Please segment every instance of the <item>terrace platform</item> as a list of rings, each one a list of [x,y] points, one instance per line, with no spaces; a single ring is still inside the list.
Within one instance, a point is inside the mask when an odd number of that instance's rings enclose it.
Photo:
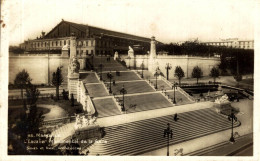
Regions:
[[[95,108],[97,112],[97,117],[99,118],[111,116],[118,115],[122,114],[121,113],[118,108],[115,102],[112,98],[106,98],[102,99],[96,99],[92,100]]]
[[[122,89],[123,85],[124,87],[127,91],[128,94],[136,93],[151,92],[155,91],[146,81],[140,80],[142,81],[137,81],[121,82],[117,82],[114,86],[113,84],[111,85],[112,91],[112,93],[117,95],[120,94],[120,90]],[[109,83],[106,83],[108,87],[109,87]]]

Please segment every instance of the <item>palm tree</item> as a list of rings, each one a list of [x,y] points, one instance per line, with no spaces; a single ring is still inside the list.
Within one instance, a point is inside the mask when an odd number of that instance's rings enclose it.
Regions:
[[[184,71],[183,70],[180,66],[176,66],[174,76],[178,78],[179,82],[179,87],[181,84],[181,80],[184,76],[185,77]]]
[[[14,84],[21,89],[21,97],[23,101],[23,89],[24,89],[30,84],[32,79],[30,77],[28,73],[24,68],[22,71],[17,74],[15,80],[14,79]]]

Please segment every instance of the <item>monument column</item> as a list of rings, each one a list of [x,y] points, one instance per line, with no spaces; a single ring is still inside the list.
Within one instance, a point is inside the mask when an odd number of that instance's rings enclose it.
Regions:
[[[71,33],[70,42],[70,58],[74,58],[72,57],[76,56],[76,37],[74,33]]]
[[[156,68],[157,62],[156,58],[157,60],[156,55],[156,41],[154,36],[152,36],[151,39],[150,52],[148,64],[148,70],[153,73],[154,73],[154,72]]]
[[[68,74],[68,83],[69,97],[71,98],[72,93],[74,97],[74,99],[77,98],[78,85],[79,81],[79,74],[80,64],[77,59],[76,54],[76,38],[72,32],[70,39],[70,55],[69,59]]]

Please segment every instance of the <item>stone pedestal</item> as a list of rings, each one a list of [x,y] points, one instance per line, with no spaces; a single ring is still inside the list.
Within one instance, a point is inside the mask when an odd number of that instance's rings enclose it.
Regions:
[[[134,58],[134,51],[129,45],[128,57]]]
[[[71,98],[71,94],[73,94],[75,99],[76,98],[77,98],[78,85],[79,81],[79,73],[72,73],[74,74],[69,74],[68,77],[68,84],[69,98]]]
[[[69,57],[69,49],[68,45],[66,45],[62,47],[62,50],[61,57]]]

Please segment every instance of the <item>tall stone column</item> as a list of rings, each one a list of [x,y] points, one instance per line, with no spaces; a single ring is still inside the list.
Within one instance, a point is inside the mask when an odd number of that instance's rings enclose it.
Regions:
[[[75,33],[72,33],[70,39],[70,56],[71,60],[75,55],[76,57],[76,38],[74,34]]]
[[[153,73],[154,73],[155,70],[158,63],[157,64],[156,51],[156,41],[154,36],[152,36],[151,39],[151,43],[149,56],[148,65],[148,70]]]
[[[151,39],[150,52],[150,59],[155,59],[156,57],[156,41],[154,36],[152,36]]]
[[[73,94],[75,100],[77,97],[78,88],[79,80],[79,74],[80,64],[78,60],[77,61],[76,52],[76,38],[73,33],[72,35],[71,33],[70,42],[70,54],[68,70],[68,84],[69,96],[70,98],[72,93]]]

